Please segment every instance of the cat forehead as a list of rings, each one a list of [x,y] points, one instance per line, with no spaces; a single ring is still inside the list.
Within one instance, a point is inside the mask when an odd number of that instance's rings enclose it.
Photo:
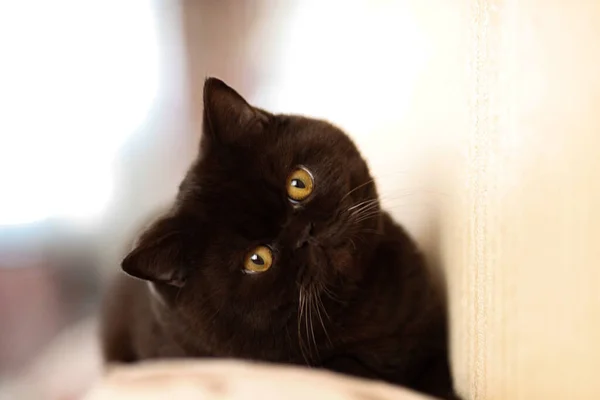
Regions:
[[[344,162],[348,159],[360,158],[358,151],[351,139],[341,130],[325,121],[295,116],[284,116],[282,121],[275,120],[266,130],[265,134],[261,136],[246,148],[252,149],[253,143],[256,147],[257,161],[285,164],[312,163],[316,168],[326,160]]]
[[[201,167],[198,172],[209,174],[213,172],[224,174],[244,175],[252,173],[268,174],[291,168],[298,164],[311,163],[316,169],[325,161],[332,161],[345,162],[347,158],[354,158],[358,153],[351,140],[340,130],[324,121],[294,116],[276,117],[267,124],[260,134],[250,134],[227,146],[209,146],[202,155],[201,164],[208,164],[212,165],[204,171]]]
[[[350,138],[341,130],[327,121],[296,116],[286,116],[281,124],[276,124],[277,128],[275,134],[283,138],[287,138],[295,140],[300,144],[319,146],[329,146],[342,144],[353,146]]]

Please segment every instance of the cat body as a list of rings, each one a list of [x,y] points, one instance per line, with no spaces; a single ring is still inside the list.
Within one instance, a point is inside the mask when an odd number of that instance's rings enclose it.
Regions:
[[[209,78],[204,85],[204,131],[198,157],[181,184],[174,206],[145,232],[121,266],[128,275],[120,276],[106,298],[102,328],[104,356],[107,362],[133,362],[150,358],[201,357],[234,358],[311,366],[398,384],[445,398],[454,398],[448,365],[445,310],[418,249],[405,231],[380,209],[376,188],[367,166],[352,141],[339,129],[323,121],[295,116],[274,115],[249,105],[239,94],[217,79]]]

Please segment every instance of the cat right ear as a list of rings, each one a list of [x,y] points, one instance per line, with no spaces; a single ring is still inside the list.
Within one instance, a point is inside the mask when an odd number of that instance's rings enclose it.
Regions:
[[[262,127],[261,122],[265,121],[266,117],[264,113],[253,107],[237,92],[222,81],[216,78],[206,78],[203,93],[203,103],[204,107],[203,116],[203,134],[208,136],[220,143],[227,144],[232,143],[244,136],[259,131]]]
[[[151,282],[168,284],[177,287],[181,287],[185,284],[186,267],[185,246],[186,236],[185,232],[175,219],[168,218],[157,222],[143,234],[134,248],[124,259],[121,264],[123,271],[133,277]]]

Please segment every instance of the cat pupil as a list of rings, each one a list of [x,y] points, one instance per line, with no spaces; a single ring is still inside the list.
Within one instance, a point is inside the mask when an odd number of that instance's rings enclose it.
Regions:
[[[305,189],[306,187],[305,183],[302,180],[298,179],[294,179],[291,181],[291,185],[294,187],[301,189]]]
[[[257,265],[264,265],[264,260],[259,255],[255,254],[253,254],[251,258],[252,262]]]

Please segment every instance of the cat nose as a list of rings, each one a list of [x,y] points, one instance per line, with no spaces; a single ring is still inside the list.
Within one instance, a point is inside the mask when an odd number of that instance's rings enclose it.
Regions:
[[[296,249],[302,248],[308,244],[312,236],[313,232],[313,225],[312,223],[308,223],[299,233],[298,240],[296,241],[295,248]]]

